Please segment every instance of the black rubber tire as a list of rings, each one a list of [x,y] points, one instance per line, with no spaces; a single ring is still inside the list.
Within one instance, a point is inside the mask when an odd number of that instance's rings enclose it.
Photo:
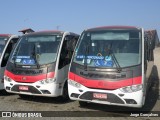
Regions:
[[[64,101],[68,101],[69,100],[68,87],[68,83],[66,81],[64,85],[62,98]]]
[[[11,93],[9,93],[4,89],[0,91],[2,95],[9,95]]]

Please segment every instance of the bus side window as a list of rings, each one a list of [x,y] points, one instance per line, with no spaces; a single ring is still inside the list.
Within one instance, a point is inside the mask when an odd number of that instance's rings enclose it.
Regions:
[[[5,67],[9,58],[11,52],[15,45],[18,40],[18,38],[13,38],[9,43],[6,49],[1,63],[1,67]]]

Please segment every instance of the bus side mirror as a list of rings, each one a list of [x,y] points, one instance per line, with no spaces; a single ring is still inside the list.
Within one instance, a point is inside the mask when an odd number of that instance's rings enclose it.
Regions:
[[[64,40],[67,40],[68,42],[69,38],[67,35]]]
[[[148,40],[147,43],[148,48],[147,53],[147,60],[150,61],[154,61],[154,52],[153,51],[155,47],[155,43],[153,39],[152,40]]]
[[[150,50],[154,50],[155,48],[155,41],[153,40],[149,40],[148,43],[149,41],[148,46]]]

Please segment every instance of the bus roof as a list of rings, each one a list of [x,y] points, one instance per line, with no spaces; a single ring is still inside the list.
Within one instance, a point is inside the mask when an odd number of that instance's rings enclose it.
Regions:
[[[35,31],[30,28],[25,28],[27,29],[20,30],[17,32],[22,32],[24,34],[33,32]]]
[[[65,32],[61,31],[51,30],[47,30],[45,31],[41,31],[33,32],[26,34],[23,35],[25,36],[27,36],[30,35],[28,36],[33,35],[41,35],[39,34],[43,35],[54,34],[63,34]]]
[[[0,37],[10,37],[12,35],[10,34],[0,34]]]
[[[23,34],[28,36],[29,34],[29,36],[32,35],[42,35],[55,34],[61,34],[66,33],[64,31],[52,30],[47,30],[43,31],[39,31],[26,34]],[[71,32],[68,33],[73,34],[78,35],[78,34]]]
[[[130,26],[101,26],[99,27],[98,27],[87,29],[87,31],[101,30],[114,29],[131,29],[135,30],[140,29],[138,27]]]

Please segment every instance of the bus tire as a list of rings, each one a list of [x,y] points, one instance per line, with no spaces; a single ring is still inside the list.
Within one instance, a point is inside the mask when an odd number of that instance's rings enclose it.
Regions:
[[[66,101],[70,100],[69,99],[68,90],[68,84],[69,83],[65,82],[63,89],[62,99]]]
[[[146,97],[144,97],[143,100],[142,107],[145,105],[146,101]]]
[[[88,103],[83,101],[79,101],[79,105],[82,107],[84,107],[88,105]]]
[[[0,91],[3,95],[9,95],[11,93],[9,93],[4,89]]]

